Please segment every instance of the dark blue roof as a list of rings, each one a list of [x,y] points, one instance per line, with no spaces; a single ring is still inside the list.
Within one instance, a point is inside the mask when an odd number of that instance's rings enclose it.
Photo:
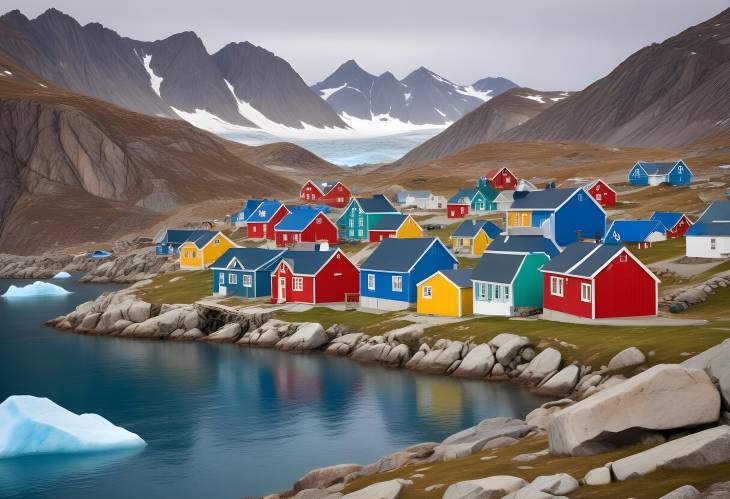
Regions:
[[[387,214],[382,216],[378,222],[369,230],[382,231],[394,231],[398,229],[403,223],[407,217],[407,215],[401,214]]]
[[[374,251],[361,266],[361,270],[369,270],[399,272],[408,272],[411,267],[425,254],[432,244],[441,244],[436,238],[430,237],[428,238],[388,238],[379,243],[378,247]],[[455,257],[453,262],[457,263]]]
[[[364,213],[397,213],[397,211],[391,204],[383,194],[377,194],[370,198],[365,198],[359,197],[355,199]]]
[[[677,212],[654,212],[649,219],[658,221],[662,223],[666,229],[671,229],[681,220],[685,213]]]
[[[471,279],[473,269],[468,268],[466,269],[448,269],[440,271],[443,275],[457,286],[461,288],[472,288],[473,285]]]
[[[648,175],[666,175],[670,173],[670,172],[679,161],[671,162],[651,162],[639,161],[638,164],[645,170]]]
[[[246,221],[257,223],[264,222],[269,222],[282,205],[281,202],[275,200],[271,201],[267,200],[261,203],[253,212]]]
[[[485,252],[480,259],[473,271],[471,279],[477,281],[483,281],[504,284],[510,284],[514,279],[523,261],[527,255],[523,254],[513,254],[493,253]]]
[[[293,231],[295,232],[304,230],[321,212],[319,210],[311,209],[296,209],[286,216],[275,226],[275,230],[286,231]]]
[[[195,231],[191,229],[167,229],[162,238],[156,242],[164,244],[175,244],[179,245],[186,241],[190,236]]]
[[[487,252],[501,252],[527,254],[530,253],[544,253],[551,257],[561,252],[552,240],[539,235],[520,235],[506,236],[498,235],[490,244],[487,249]]]
[[[467,238],[471,238],[475,237],[480,230],[484,227],[485,221],[479,220],[466,220],[462,222],[452,234],[452,237]]]
[[[463,188],[458,191],[455,195],[448,199],[448,203],[457,204],[470,204],[474,197],[479,191],[475,188]]]
[[[214,262],[211,268],[226,268],[234,257],[242,265],[245,270],[256,270],[265,264],[275,259],[284,253],[287,250],[279,249],[272,249],[246,247],[242,248],[230,248],[220,257]]]
[[[686,233],[686,235],[693,236],[730,236],[730,200],[714,201],[705,211],[695,223]]]
[[[611,223],[606,233],[605,242],[610,244],[627,243],[637,243],[646,241],[649,236],[655,232],[666,234],[667,230],[663,224],[657,220],[618,220]]]
[[[544,272],[551,272],[589,278],[593,276],[597,271],[616,256],[624,248],[617,245],[612,245],[582,242],[578,242],[570,245],[566,248],[564,252],[544,264],[541,270]]]
[[[553,210],[557,208],[567,200],[577,191],[582,191],[582,188],[555,188],[550,189],[531,191],[525,191],[523,195],[515,196],[510,210]]]
[[[486,232],[490,239],[494,239],[502,234],[502,229],[494,223],[490,221],[486,221],[484,224],[483,229]]]
[[[201,249],[211,240],[218,234],[218,231],[204,230],[194,230],[188,237],[185,242],[190,242],[194,244],[198,249]]]
[[[318,251],[312,250],[287,250],[282,257],[285,262],[290,266],[295,274],[312,275],[316,274],[327,262],[337,250]]]

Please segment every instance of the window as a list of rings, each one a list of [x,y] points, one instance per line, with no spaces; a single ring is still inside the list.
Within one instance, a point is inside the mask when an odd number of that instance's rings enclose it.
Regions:
[[[628,261],[628,257],[626,253],[622,253],[619,258],[620,263],[625,263]]]
[[[350,219],[349,222],[349,227],[354,227],[354,219]]]
[[[293,291],[302,291],[303,289],[303,278],[301,277],[293,277],[292,282],[292,287]]]
[[[511,178],[506,172],[504,173],[505,177],[505,182],[508,184],[513,183],[511,182],[512,180]]]
[[[432,286],[424,286],[422,290],[422,294],[424,299],[431,299],[432,295]]]
[[[225,284],[225,274],[221,272],[219,275],[219,285],[224,286]]]
[[[251,287],[252,285],[252,279],[251,275],[243,275],[242,279],[242,283],[244,287]]]
[[[362,237],[363,235],[363,229],[358,229],[358,237]]]
[[[592,300],[592,287],[590,283],[581,283],[581,301],[586,302],[591,302]]]
[[[716,240],[715,238],[711,238],[710,241],[710,249],[712,250],[716,250]]]
[[[367,288],[370,290],[375,290],[375,275],[373,274],[368,274],[367,279]]]
[[[403,291],[402,290],[402,276],[392,276],[392,291],[399,292]]]
[[[684,166],[680,165],[678,167],[678,172],[679,174],[683,174],[683,167]]]
[[[485,301],[486,299],[486,284],[482,282],[476,282],[475,285],[475,299],[478,301]]]
[[[364,223],[364,218],[361,214],[358,219],[359,225],[363,225]]]
[[[637,178],[640,176],[640,173],[638,168],[633,171],[633,176]]]
[[[560,277],[551,276],[551,295],[563,297],[564,293],[564,278]]]
[[[215,240],[214,238],[214,243],[215,245],[219,245],[220,244],[220,240],[216,238]]]
[[[354,237],[354,230],[352,229],[349,230],[349,235],[350,237]]]
[[[237,275],[233,273],[230,273],[228,276],[228,280],[229,284],[237,284]]]
[[[600,194],[596,194],[596,200],[600,202],[602,199],[602,194],[598,193]]]
[[[284,233],[282,236],[282,240],[286,242],[287,240],[288,242],[288,234]]]
[[[319,216],[316,220],[316,224],[322,224],[322,220]]]
[[[583,201],[583,194],[581,193],[579,193],[577,197],[578,197],[578,201],[581,202]]]

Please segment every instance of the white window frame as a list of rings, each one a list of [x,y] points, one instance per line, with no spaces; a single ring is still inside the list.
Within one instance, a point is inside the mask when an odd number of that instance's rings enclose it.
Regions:
[[[229,273],[228,276],[228,283],[233,285],[237,284],[237,275],[234,273]]]
[[[557,276],[550,276],[550,287],[551,295],[555,296],[564,297],[564,278]]]
[[[602,199],[602,195],[601,193],[597,193],[596,196],[596,200],[600,202]]]
[[[303,291],[303,278],[301,277],[293,277],[292,280],[292,290],[295,291]]]
[[[392,289],[393,292],[402,292],[403,290],[402,280],[402,276],[398,275],[394,275],[391,279]]]
[[[368,290],[375,290],[375,275],[373,274],[368,274],[367,277],[367,286]]]
[[[243,287],[252,287],[252,276],[247,274],[244,274],[242,277],[242,283]]]
[[[591,303],[592,301],[592,284],[590,283],[581,283],[581,300],[582,302]]]
[[[432,297],[432,286],[423,286],[422,291],[422,297],[425,299],[431,299]]]

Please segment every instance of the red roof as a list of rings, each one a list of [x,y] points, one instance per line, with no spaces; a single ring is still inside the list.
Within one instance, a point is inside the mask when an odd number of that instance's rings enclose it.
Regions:
[[[493,180],[501,171],[506,170],[511,174],[514,176],[510,170],[506,167],[500,167],[502,168],[493,169],[488,171],[486,175],[486,176],[489,180]]]

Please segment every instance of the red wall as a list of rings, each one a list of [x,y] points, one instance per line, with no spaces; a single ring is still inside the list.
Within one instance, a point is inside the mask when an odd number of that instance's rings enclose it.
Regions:
[[[303,291],[293,291],[292,286],[292,274],[289,269],[281,262],[272,276],[272,303],[278,302],[279,284],[278,278],[283,276],[286,280],[286,293],[285,298],[287,302],[314,303],[314,278],[310,276],[301,276],[303,279]]]
[[[670,239],[678,238],[684,236],[686,232],[689,228],[691,226],[686,216],[683,216],[677,224],[672,229],[667,232],[667,238]]]
[[[337,183],[322,199],[322,201],[329,206],[336,207],[345,207],[349,203],[351,196],[351,191],[347,187],[340,183]],[[338,201],[338,198],[342,198],[344,201]]]
[[[315,185],[314,187],[313,182],[309,181],[304,184],[300,190],[299,197],[306,201],[318,201],[322,197],[321,193]]]
[[[292,291],[292,279],[297,274],[292,274],[287,266],[281,262],[272,275],[272,303],[276,303],[278,299],[278,278],[283,276],[286,280],[286,302],[315,303],[344,302],[346,293],[359,293],[359,269],[343,255],[338,253],[319,272],[315,277],[309,276],[303,276],[303,291]]]
[[[296,241],[293,237],[297,234],[301,235],[299,241],[304,242],[315,242],[326,241],[334,245],[338,242],[338,229],[330,219],[325,215],[320,213],[310,225],[303,232],[279,231],[277,230],[275,234],[276,246],[283,247]],[[287,241],[284,241],[283,234],[287,234]],[[317,219],[321,219],[323,223],[317,224]]]
[[[369,236],[369,242],[379,242],[384,239],[396,236],[396,231],[380,231],[370,230],[368,234]]]
[[[613,261],[596,276],[595,280],[596,318],[623,317],[655,315],[657,303],[656,282],[640,265],[629,256],[626,262],[620,262],[617,255]]]
[[[504,168],[500,170],[490,182],[493,187],[499,190],[515,190],[518,180],[508,169]],[[509,178],[509,182],[507,181]]]
[[[247,237],[252,238],[264,238],[264,225],[266,228],[266,239],[275,240],[275,233],[274,228],[282,218],[288,214],[288,210],[282,205],[269,222],[265,223],[254,223],[252,222],[247,224]]]
[[[585,302],[581,301],[581,283],[591,283],[590,279],[585,279],[569,276],[562,276],[555,274],[543,273],[543,308],[565,313],[581,317],[592,318],[592,306],[590,302]],[[565,279],[564,288],[564,297],[552,296],[551,291],[550,276],[562,277]]]
[[[467,216],[469,212],[469,205],[465,205],[447,204],[447,218],[462,218]]]
[[[617,203],[616,193],[610,189],[609,189],[607,185],[601,181],[599,181],[592,187],[587,192],[602,206],[613,206]],[[601,199],[600,202],[597,198],[597,194],[601,194]]]

